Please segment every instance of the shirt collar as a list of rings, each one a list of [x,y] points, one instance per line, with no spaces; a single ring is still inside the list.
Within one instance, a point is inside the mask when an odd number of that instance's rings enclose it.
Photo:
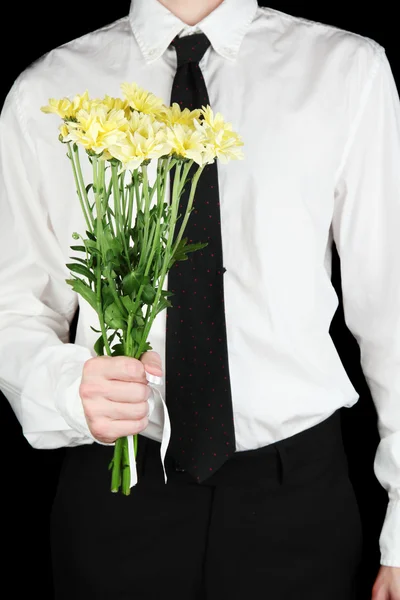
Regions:
[[[257,0],[225,0],[211,13],[194,27],[189,27],[157,0],[132,0],[130,9],[129,18],[133,32],[144,57],[147,62],[152,62],[160,58],[175,37],[182,32],[186,34],[199,30],[207,36],[214,50],[227,60],[235,60],[242,41],[254,17],[258,7]]]

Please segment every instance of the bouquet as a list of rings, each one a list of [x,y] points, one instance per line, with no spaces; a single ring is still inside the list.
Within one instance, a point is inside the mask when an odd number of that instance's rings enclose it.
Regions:
[[[49,99],[49,104],[40,110],[60,116],[59,139],[66,146],[78,197],[86,225],[86,233],[75,232],[71,235],[77,244],[70,247],[75,254],[67,266],[73,278],[65,280],[98,314],[98,338],[93,348],[97,355],[140,357],[151,348],[149,336],[154,319],[163,310],[171,306],[171,293],[164,289],[165,276],[176,261],[186,260],[188,254],[206,246],[201,241],[189,244],[184,232],[193,206],[197,184],[205,166],[218,158],[222,163],[242,158],[242,140],[220,113],[214,114],[209,106],[194,110],[181,109],[177,103],[166,107],[160,98],[132,83],[122,83],[122,97],[90,98],[88,92],[73,98]],[[131,463],[137,451],[137,435],[116,440],[111,465],[111,490],[128,496],[132,484]],[[85,181],[81,162],[82,158],[90,163],[91,181]],[[189,190],[188,203],[179,215],[180,199],[185,188]],[[153,181],[150,180],[148,167],[153,160],[155,164]],[[166,193],[172,181],[171,194]]]

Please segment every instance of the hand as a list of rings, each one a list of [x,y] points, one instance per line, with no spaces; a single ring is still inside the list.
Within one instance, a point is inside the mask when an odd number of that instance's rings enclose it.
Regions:
[[[146,352],[140,360],[127,357],[114,357],[102,356],[89,359],[84,366],[79,392],[82,400],[85,416],[92,435],[102,443],[111,443],[121,437],[137,434],[144,430],[148,424],[149,405],[148,400],[151,393],[151,389],[147,381],[145,371],[156,376],[162,376],[161,360],[157,352]]]
[[[372,600],[400,600],[400,568],[396,567],[392,567],[382,566],[379,572],[372,591]]]

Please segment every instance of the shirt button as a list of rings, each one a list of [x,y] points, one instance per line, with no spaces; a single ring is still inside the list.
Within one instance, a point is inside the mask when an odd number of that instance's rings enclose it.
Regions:
[[[152,49],[150,50],[149,50],[148,54],[149,56],[153,56],[157,53],[157,49]]]

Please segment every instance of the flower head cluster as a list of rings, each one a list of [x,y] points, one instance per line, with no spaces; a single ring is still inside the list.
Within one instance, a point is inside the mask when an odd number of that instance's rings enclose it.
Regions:
[[[70,100],[66,97],[59,100],[52,98],[47,106],[41,108],[43,112],[57,114],[62,120],[60,127],[60,140],[64,142],[73,142],[83,147],[88,153],[95,154],[105,160],[116,159],[121,162],[121,169],[136,170],[143,162],[169,155],[182,160],[192,160],[200,166],[213,162],[217,158],[225,163],[230,160],[243,158],[241,147],[243,143],[239,135],[234,132],[230,123],[226,123],[220,113],[214,114],[209,106],[194,110],[182,109],[175,103],[169,107],[163,104],[162,99],[141,88],[135,83],[123,83],[121,87],[124,98],[115,98],[107,95],[101,99],[90,99],[87,92]]]

